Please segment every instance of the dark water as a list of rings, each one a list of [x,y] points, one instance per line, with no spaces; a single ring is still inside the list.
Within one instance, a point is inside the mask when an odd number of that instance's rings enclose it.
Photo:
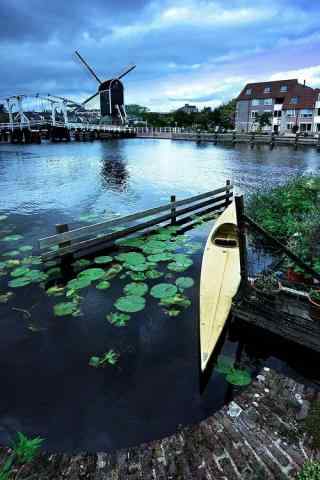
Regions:
[[[104,319],[128,280],[115,281],[111,290],[99,291],[91,287],[84,290],[80,317],[54,317],[53,304],[62,300],[47,297],[38,285],[15,289],[13,298],[6,304],[0,304],[0,444],[8,443],[16,431],[45,437],[45,448],[55,451],[107,450],[136,444],[172,433],[181,425],[195,422],[211,414],[234,394],[221,375],[213,373],[204,395],[199,395],[198,356],[196,337],[198,314],[198,287],[201,263],[201,252],[194,254],[192,267],[181,275],[193,276],[196,284],[189,294],[193,305],[178,317],[168,317],[151,300],[145,310],[133,315],[127,327],[117,329]],[[0,146],[0,214],[9,216],[0,225],[0,237],[10,234],[21,234],[25,237],[18,242],[0,242],[0,254],[26,244],[36,245],[36,239],[54,233],[55,223],[68,223],[72,226],[85,225],[79,218],[84,214],[92,214],[91,221],[129,213],[166,203],[173,193],[178,199],[222,186],[230,178],[237,192],[249,192],[260,186],[278,184],[293,175],[319,171],[319,154],[314,150],[299,150],[283,147],[270,151],[267,146],[252,150],[247,146],[228,147],[162,140],[129,139],[116,141],[59,145]],[[273,366],[290,375],[318,378],[314,369],[315,359],[258,331],[228,331],[221,349],[224,354],[233,356],[242,344],[244,362],[254,373],[264,365]],[[111,347],[121,354],[116,366],[98,370],[88,366],[89,356],[103,353]],[[212,222],[188,233],[192,239],[204,243]],[[0,293],[8,291],[8,277],[0,278]],[[9,258],[0,255],[0,262]],[[31,318],[21,311],[29,311]],[[304,362],[296,361],[303,355]]]

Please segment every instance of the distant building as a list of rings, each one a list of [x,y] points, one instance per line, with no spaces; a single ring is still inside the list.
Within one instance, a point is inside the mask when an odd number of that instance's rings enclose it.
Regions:
[[[184,106],[178,109],[178,111],[183,111],[185,113],[189,114],[193,113],[197,113],[198,112],[198,108],[197,107],[193,105],[185,104]]]
[[[315,89],[299,83],[297,79],[289,79],[287,80],[273,81],[247,84],[237,98],[236,107],[235,127],[237,131],[249,132],[256,131],[259,127],[258,117],[264,113],[270,113],[270,126],[265,126],[262,130],[281,134],[296,133],[320,133],[320,89]]]

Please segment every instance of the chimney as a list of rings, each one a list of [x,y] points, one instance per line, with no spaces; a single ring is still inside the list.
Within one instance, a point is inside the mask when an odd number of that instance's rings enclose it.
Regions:
[[[303,85],[305,88],[306,81],[304,79]]]

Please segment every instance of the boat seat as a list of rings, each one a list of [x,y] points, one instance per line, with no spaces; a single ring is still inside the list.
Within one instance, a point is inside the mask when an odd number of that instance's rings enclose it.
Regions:
[[[226,248],[238,248],[238,236],[237,225],[230,223],[225,223],[220,226],[213,234],[211,240],[213,244],[219,247]]]

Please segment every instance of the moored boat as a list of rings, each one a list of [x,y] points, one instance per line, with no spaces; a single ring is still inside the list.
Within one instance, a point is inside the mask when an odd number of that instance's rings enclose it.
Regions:
[[[200,287],[200,341],[201,371],[204,372],[221,334],[231,309],[232,300],[239,287],[241,277],[237,219],[235,202],[232,202],[219,217],[211,231],[208,237],[205,248],[202,261]]]

